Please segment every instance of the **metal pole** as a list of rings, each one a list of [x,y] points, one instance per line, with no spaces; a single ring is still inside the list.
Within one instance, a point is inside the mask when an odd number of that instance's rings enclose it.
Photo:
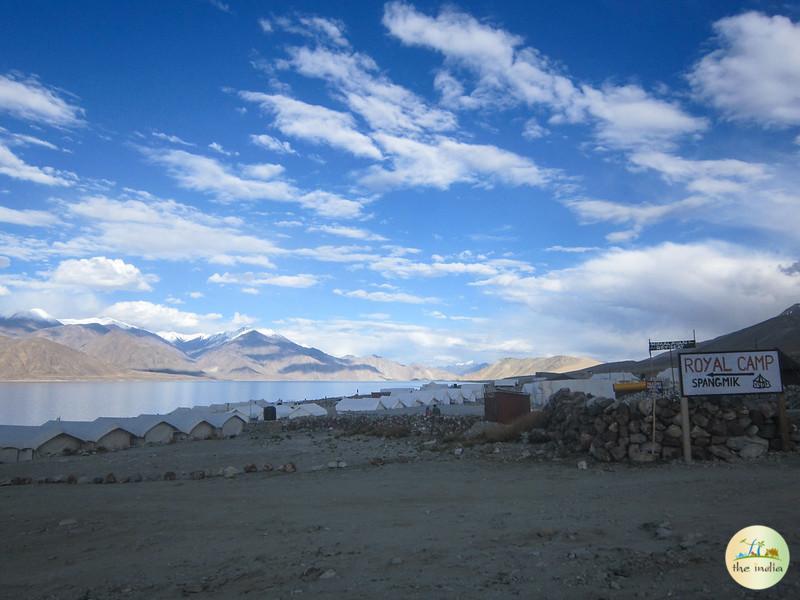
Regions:
[[[779,426],[781,437],[782,451],[789,451],[791,448],[791,441],[789,435],[789,427],[785,396],[784,392],[778,395],[778,406]]]
[[[687,464],[692,464],[691,449],[691,443],[689,427],[689,417],[688,400],[686,396],[681,396],[681,402],[680,400],[681,409],[682,431],[683,452],[684,460]]]

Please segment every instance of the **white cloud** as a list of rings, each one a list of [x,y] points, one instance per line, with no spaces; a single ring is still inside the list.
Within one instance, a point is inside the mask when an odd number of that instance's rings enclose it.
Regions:
[[[303,226],[303,222],[299,220],[280,220],[273,223],[275,226],[283,228],[290,228],[301,227]]]
[[[792,263],[793,258],[724,242],[710,241],[687,244],[668,243],[632,250],[611,249],[570,268],[551,271],[538,276],[522,277],[515,274],[505,274],[471,284],[482,288],[485,292],[522,305],[530,310],[530,320],[552,320],[553,329],[547,334],[555,338],[556,330],[561,338],[574,334],[584,338],[578,345],[599,354],[623,351],[640,355],[646,350],[646,339],[657,334],[674,335],[696,328],[700,339],[707,339],[771,317],[797,301],[800,290],[800,275],[785,272],[784,268]]]
[[[150,134],[156,138],[170,143],[191,147],[195,146],[195,144],[186,141],[176,135],[169,134],[162,132],[158,131],[154,131]]]
[[[688,77],[698,97],[707,101],[730,119],[756,122],[768,126],[786,126],[800,124],[800,25],[781,15],[769,16],[756,12],[749,12],[721,19],[714,24],[716,48],[704,56],[694,67]]]
[[[250,139],[252,143],[266,149],[282,154],[297,154],[288,141],[278,140],[278,139],[266,134],[260,134],[258,135],[251,135]]]
[[[527,120],[524,126],[522,134],[526,139],[533,140],[546,136],[548,134],[548,130],[540,125],[536,119],[532,118]]]
[[[147,150],[146,153],[153,161],[166,166],[170,175],[184,188],[213,194],[222,201],[270,199],[268,200],[291,201],[293,197],[293,190],[291,185],[283,181],[266,181],[243,178],[230,171],[227,167],[214,159],[178,150]]]
[[[151,284],[159,279],[155,276],[143,274],[136,266],[126,263],[120,259],[111,259],[101,256],[85,259],[73,259],[62,261],[50,276],[50,281],[57,284],[104,290],[152,291]]]
[[[707,198],[696,196],[691,196],[673,203],[656,204],[646,203],[628,204],[596,199],[580,199],[570,200],[565,203],[578,217],[582,224],[591,224],[605,222],[631,225],[630,229],[611,233],[606,236],[610,242],[625,242],[636,238],[645,227],[671,216],[690,218],[694,218],[698,209],[710,203]]]
[[[368,136],[358,131],[354,119],[350,114],[337,111],[318,105],[309,104],[281,95],[273,95],[255,92],[241,91],[239,96],[248,101],[256,103],[265,111],[274,115],[274,124],[283,134],[300,138],[318,144],[325,144],[346,150],[357,156],[378,159],[382,158],[381,153]]]
[[[11,262],[9,258],[4,256],[0,256],[0,269],[9,267],[11,263]]]
[[[491,360],[512,354],[529,354],[533,349],[529,341],[513,335],[502,338],[494,331],[470,331],[471,323],[459,324],[456,332],[446,328],[432,328],[414,324],[391,321],[389,315],[382,313],[362,315],[362,319],[345,319],[315,320],[304,318],[291,318],[279,322],[278,333],[301,344],[317,347],[336,355],[353,355],[360,356],[376,354],[409,363],[436,364],[436,357],[444,351],[457,354],[464,359],[478,357],[484,360]]]
[[[54,225],[59,223],[60,219],[55,215],[46,211],[26,209],[20,210],[0,206],[0,222],[32,227],[45,227]]]
[[[59,127],[73,127],[83,125],[83,109],[67,102],[56,90],[47,87],[34,78],[23,79],[9,75],[0,75],[0,110],[17,118]]]
[[[662,152],[650,151],[646,152],[635,152],[630,155],[629,160],[634,165],[654,170],[660,172],[665,180],[672,182],[677,181],[687,182],[698,181],[721,180],[725,179],[746,182],[756,182],[769,177],[769,169],[766,164],[749,162],[733,159],[711,160],[690,160]]]
[[[376,302],[419,304],[431,304],[440,302],[439,298],[431,297],[424,297],[402,292],[390,292],[370,291],[359,289],[348,291],[337,289],[333,289],[334,294],[350,298],[354,298]]]
[[[243,285],[250,287],[267,285],[271,286],[293,288],[307,288],[312,287],[318,284],[319,280],[317,276],[308,274],[286,275],[277,275],[265,273],[254,273],[250,272],[237,274],[225,272],[224,274],[215,273],[208,278],[208,282],[223,285],[230,284]]]
[[[270,33],[273,31],[273,27],[271,23],[268,19],[264,18],[259,18],[258,23],[263,33]]]
[[[180,150],[158,150],[148,149],[144,152],[153,161],[167,167],[168,172],[181,187],[214,195],[220,201],[229,202],[240,200],[268,200],[284,202],[295,202],[321,216],[335,218],[352,218],[360,216],[362,206],[361,202],[344,198],[332,193],[317,190],[308,192],[300,190],[287,181],[277,178],[283,171],[283,166],[271,164],[239,165],[240,174],[215,159],[190,153]]]
[[[190,298],[195,299],[203,298],[204,296],[205,295],[201,292],[197,291],[193,291],[188,294]]]
[[[455,262],[445,260],[442,256],[440,261],[435,258],[433,263],[417,262],[398,256],[382,256],[373,258],[366,263],[369,269],[380,273],[386,278],[437,277],[456,275],[469,275],[481,277],[487,277],[506,272],[521,272],[526,273],[533,272],[534,268],[525,262],[508,259],[490,259],[483,257],[476,262],[466,262],[462,260]],[[465,259],[470,258],[464,254]]]
[[[235,156],[239,154],[236,152],[225,150],[223,146],[217,142],[213,142],[207,145],[213,151],[226,156]]]
[[[406,44],[430,48],[443,54],[451,67],[459,67],[477,77],[475,88],[469,95],[464,93],[463,86],[451,72],[437,76],[438,87],[444,94],[444,101],[463,108],[506,107],[521,103],[529,106],[544,105],[553,111],[552,123],[584,121],[590,115],[597,123],[597,136],[602,143],[624,148],[646,144],[668,145],[674,138],[704,130],[707,121],[686,115],[677,104],[655,98],[636,85],[595,87],[586,84],[574,83],[536,49],[523,46],[523,39],[502,29],[480,22],[470,15],[451,8],[444,8],[435,19],[419,12],[411,5],[401,2],[389,2],[385,7],[383,22],[391,34]]]
[[[285,169],[282,165],[270,163],[260,163],[256,164],[242,165],[242,173],[249,177],[266,181],[279,176],[284,173]]]
[[[0,142],[0,173],[12,178],[50,186],[70,186],[74,184],[76,176],[70,172],[62,171],[47,166],[43,167],[39,167],[28,164],[16,155],[4,144]]]
[[[708,125],[706,119],[689,116],[677,104],[654,98],[637,85],[616,86],[605,86],[601,90],[585,85],[581,88],[583,96],[576,101],[576,106],[583,108],[598,121],[596,134],[600,142],[613,147],[626,148],[646,146],[653,147],[668,147],[674,139],[685,135],[704,131]]]
[[[188,333],[217,331],[226,326],[222,321],[222,315],[218,313],[199,314],[145,301],[127,301],[115,303],[102,311],[102,316],[110,317],[150,331],[171,331]]]
[[[334,225],[324,225],[322,226],[309,227],[306,231],[313,232],[320,232],[332,235],[366,241],[385,241],[387,238],[360,228]]]
[[[544,250],[550,252],[558,252],[578,254],[587,253],[596,251],[601,249],[599,247],[571,246],[554,245],[549,247]]]
[[[5,137],[5,143],[9,146],[28,146],[32,145],[47,148],[51,150],[59,150],[59,147],[48,141],[35,136],[11,132],[0,125],[0,136]]]
[[[230,5],[225,2],[221,0],[207,0],[210,5],[219,10],[226,13],[231,13]]]
[[[246,259],[261,258],[278,253],[280,249],[271,241],[250,234],[243,229],[241,219],[211,216],[191,207],[172,201],[151,200],[147,202],[129,199],[115,200],[103,197],[90,197],[65,206],[68,215],[87,219],[87,229],[80,237],[54,244],[54,250],[67,254],[85,254],[89,252],[103,252],[172,261],[209,260],[222,256],[230,256],[234,262]]]
[[[445,189],[456,183],[467,183],[477,185],[488,185],[496,181],[512,185],[542,186],[558,177],[558,171],[541,168],[527,158],[491,145],[470,144],[443,137],[438,137],[433,144],[386,134],[376,134],[375,137],[389,156],[392,165],[391,169],[375,165],[366,170],[360,181],[367,186],[378,188],[393,187],[426,186]]]
[[[300,17],[298,21],[313,33],[323,36],[332,42],[335,46],[348,47],[349,43],[344,34],[344,24],[337,20],[315,16],[310,17]]]
[[[340,92],[337,96],[347,104],[351,111],[361,115],[374,130],[397,133],[417,133],[425,131],[446,131],[456,128],[456,118],[451,112],[430,106],[421,98],[406,88],[395,84],[379,73],[375,61],[367,55],[318,47],[313,49],[302,47],[290,49],[290,65],[303,75],[323,79],[332,84]]]

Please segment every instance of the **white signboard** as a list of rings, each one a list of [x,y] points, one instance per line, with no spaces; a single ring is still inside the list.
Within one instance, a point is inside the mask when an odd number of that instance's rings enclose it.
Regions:
[[[778,393],[783,391],[780,374],[779,353],[773,350],[746,351],[710,353],[689,353],[681,354],[679,364],[682,394],[686,396],[727,395]]]

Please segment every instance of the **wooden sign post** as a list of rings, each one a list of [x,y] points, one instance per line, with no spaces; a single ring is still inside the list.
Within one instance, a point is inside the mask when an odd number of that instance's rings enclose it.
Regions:
[[[781,447],[783,451],[790,451],[792,448],[792,443],[789,436],[789,424],[786,405],[785,394],[781,392],[778,396],[778,407],[779,427],[781,438]]]
[[[686,396],[681,396],[680,404],[681,408],[682,434],[682,441],[684,461],[688,464],[692,463],[691,449],[690,426],[689,410],[688,405],[688,400]]]

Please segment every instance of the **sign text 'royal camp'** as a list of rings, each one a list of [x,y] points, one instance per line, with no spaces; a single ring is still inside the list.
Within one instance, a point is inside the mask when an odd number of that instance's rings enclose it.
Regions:
[[[707,353],[685,353],[680,355],[679,365],[682,394],[686,396],[757,394],[772,393],[781,393],[783,389],[780,370],[779,353],[773,350],[756,350],[750,351]]]

